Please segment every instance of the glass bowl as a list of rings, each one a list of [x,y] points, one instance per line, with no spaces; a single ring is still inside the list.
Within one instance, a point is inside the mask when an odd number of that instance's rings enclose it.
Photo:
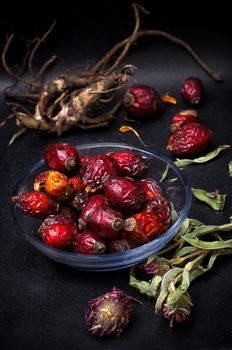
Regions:
[[[178,215],[173,221],[168,230],[160,236],[149,242],[140,246],[124,252],[100,254],[96,255],[79,254],[58,249],[45,245],[42,241],[37,233],[41,220],[24,215],[16,206],[13,206],[13,217],[29,242],[37,249],[48,257],[55,261],[81,270],[98,271],[106,271],[122,269],[135,265],[145,260],[145,259],[161,250],[173,237],[178,231],[189,212],[191,204],[191,190],[190,185],[184,173],[171,161],[154,151],[149,149],[142,149],[123,144],[111,143],[92,143],[94,144],[77,145],[76,147],[80,155],[94,155],[111,152],[131,151],[145,158],[149,167],[149,171],[146,177],[154,178],[159,181],[168,165],[169,168],[168,175],[161,185],[165,195],[171,202]],[[22,180],[16,187],[13,195],[33,190],[33,182],[35,177],[43,171],[48,170],[43,160],[39,160],[28,172]]]

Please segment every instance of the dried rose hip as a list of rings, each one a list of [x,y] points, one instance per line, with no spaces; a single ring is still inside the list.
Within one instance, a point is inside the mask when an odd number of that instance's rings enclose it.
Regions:
[[[104,253],[106,249],[106,246],[104,241],[103,238],[96,234],[90,231],[88,231],[78,234],[78,235],[76,239],[74,250],[76,253],[89,254],[97,254]]]
[[[153,179],[147,178],[149,179],[143,179],[140,181],[140,185],[141,184],[146,197],[146,200],[148,200],[153,197],[160,196],[164,195],[163,194],[162,190],[157,181]]]
[[[195,77],[188,77],[184,82],[181,88],[181,93],[184,100],[185,101],[190,104],[193,105],[199,104],[202,100],[204,92],[203,86],[201,80]]]
[[[146,243],[150,241],[156,237],[160,234],[164,232],[165,229],[163,223],[158,216],[150,213],[141,212],[141,213],[136,214],[125,220],[125,222],[124,229],[130,233],[130,236],[135,240],[141,243]]]
[[[62,249],[70,248],[71,245],[74,244],[78,231],[77,224],[72,220],[68,218],[64,217],[60,215],[56,215],[48,217],[44,220],[40,227],[38,231],[44,243],[50,246]]]
[[[168,141],[167,148],[169,151],[176,155],[187,155],[199,153],[207,148],[211,141],[212,133],[207,127],[199,123],[191,123],[184,125],[182,129],[176,132],[170,136]]]
[[[129,250],[136,247],[138,244],[138,242],[134,241],[132,238],[127,236],[128,237],[124,237],[112,239],[109,240],[107,246],[107,250],[112,253],[116,252],[120,252]]]
[[[141,178],[146,175],[146,174],[148,170],[148,166],[144,159],[140,156],[134,154],[134,153],[127,151],[129,152],[123,152],[113,153],[109,155],[116,160],[120,170],[120,174],[123,176],[128,176],[137,179]]]
[[[44,218],[50,214],[55,213],[59,210],[59,203],[58,203],[54,200],[44,193],[35,191],[30,191],[32,192],[26,192],[17,196],[12,197],[12,200],[16,205],[18,207],[23,211],[23,213],[33,217]]]
[[[57,200],[61,201],[65,200],[70,197],[73,193],[73,189],[70,185],[69,178],[63,174],[57,171],[51,170],[52,171],[48,171],[47,178],[45,184],[45,190],[48,195]]]
[[[171,129],[172,133],[173,133],[179,130],[185,125],[188,123],[193,122],[198,122],[198,114],[196,110],[183,110],[183,111],[176,113],[173,117],[171,123]]]
[[[80,171],[82,176],[83,183],[87,192],[95,192],[100,189],[102,188],[102,184],[105,179],[109,176],[115,176],[119,175],[119,168],[117,163],[114,159],[107,155],[102,155],[94,157],[93,157],[87,162],[82,166]]]
[[[157,196],[152,198],[147,202],[147,203],[143,209],[144,212],[150,213],[155,215],[158,216],[165,226],[165,228],[167,228],[171,221],[171,205],[169,201],[162,196]]]
[[[123,101],[124,106],[131,117],[136,118],[148,118],[152,117],[158,113],[166,107],[160,97],[159,93],[149,86],[145,85],[134,85],[127,90],[124,96]]]
[[[84,185],[82,179],[80,175],[77,175],[69,179],[69,183],[71,187],[75,192],[78,191],[78,192],[83,190],[84,189]]]
[[[34,182],[34,186],[33,186],[35,191],[44,192],[45,192],[45,185],[49,171],[46,171],[41,173],[35,178]]]
[[[97,206],[92,211],[89,205],[83,208],[80,215],[79,222],[79,228],[81,229],[86,228],[96,233],[100,236],[106,238],[113,238],[119,236],[123,229],[124,221],[121,213],[117,211],[110,208],[111,207]]]
[[[83,208],[81,212],[80,219],[84,221],[85,222],[87,222],[89,217],[90,217],[92,212],[97,208],[99,207],[102,208],[108,208],[109,206],[107,199],[104,195],[98,194],[99,195],[94,195],[88,199]]]
[[[45,149],[44,153],[44,157],[45,161],[49,167],[50,167],[54,170],[66,173],[77,173],[80,167],[80,160],[79,155],[75,147],[67,143],[59,143],[50,145]]]
[[[130,179],[126,178],[114,177],[109,177],[103,184],[103,189],[110,204],[113,207],[127,214],[132,214],[138,211],[141,207],[145,201],[145,195],[142,186],[134,181]]]
[[[85,204],[87,203],[88,199],[88,193],[85,191],[78,191],[80,192],[76,192],[74,196],[69,200],[68,201],[69,205],[74,208],[77,212],[80,212]]]

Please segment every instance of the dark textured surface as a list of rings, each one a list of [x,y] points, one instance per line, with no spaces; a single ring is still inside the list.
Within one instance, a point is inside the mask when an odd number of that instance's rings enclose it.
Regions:
[[[58,136],[41,136],[31,133],[18,140],[13,146],[8,147],[9,138],[16,130],[15,123],[12,119],[5,128],[1,129],[0,148],[1,170],[0,299],[0,349],[71,349],[154,349],[232,349],[231,313],[232,259],[228,257],[218,259],[212,271],[193,283],[190,289],[194,304],[192,320],[180,327],[169,329],[167,321],[154,314],[154,302],[128,286],[128,270],[105,273],[91,273],[74,270],[50,261],[33,248],[25,239],[12,219],[10,197],[15,185],[20,179],[23,173],[42,157],[42,152],[47,144],[58,141]],[[224,80],[222,84],[215,83],[183,50],[161,39],[145,39],[132,49],[124,62],[134,64],[138,69],[135,76],[137,82],[151,85],[163,94],[168,91],[178,99],[178,106],[168,106],[164,114],[155,120],[139,125],[134,125],[148,145],[172,159],[165,149],[172,113],[187,107],[181,100],[180,85],[187,76],[197,76],[203,81],[207,95],[207,100],[199,109],[201,121],[211,128],[214,134],[213,147],[223,144],[230,144],[232,140],[231,115],[232,62],[231,34],[227,32],[229,27],[228,10],[222,6],[199,10],[199,5],[195,3],[176,7],[175,2],[168,4],[166,1],[155,6],[144,1],[152,16],[143,19],[143,27],[167,30],[189,42],[212,67],[221,71]],[[45,7],[36,3],[37,9],[23,7],[17,8],[14,15],[9,9],[2,12],[1,33],[6,33],[10,25],[25,36],[30,37],[43,33],[54,18],[58,18],[57,26],[49,41],[40,51],[36,63],[56,52],[59,56],[58,64],[51,73],[54,77],[70,66],[81,65],[85,67],[87,61],[96,60],[117,41],[129,34],[133,27],[133,17],[129,2],[118,3],[98,2],[94,5],[87,4],[75,9],[66,1],[66,8],[62,7],[47,11]],[[144,302],[145,308],[135,305],[135,318],[130,328],[117,339],[97,339],[88,333],[84,318],[87,307],[88,300],[110,290],[114,286],[119,287]],[[228,174],[228,163],[232,158],[231,149],[207,164],[190,166],[185,171],[194,187],[200,187],[210,191],[217,189],[221,192],[229,194],[224,211],[217,213],[207,206],[193,199],[190,216],[208,223],[217,224],[228,222],[231,211],[231,180]],[[78,130],[73,130],[64,134],[61,140],[77,144],[93,142],[123,142],[140,147],[139,141],[131,134],[119,134],[118,127],[124,124],[122,111],[110,128],[86,132]],[[11,82],[6,74],[1,70],[1,91]],[[8,114],[8,110],[1,95],[1,121]],[[12,57],[18,64],[19,47],[11,52]],[[1,36],[1,43],[5,39]]]

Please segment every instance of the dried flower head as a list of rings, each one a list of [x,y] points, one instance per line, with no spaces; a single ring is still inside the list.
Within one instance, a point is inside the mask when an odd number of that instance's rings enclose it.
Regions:
[[[173,304],[169,304],[168,302],[164,303],[161,310],[162,315],[170,321],[170,327],[173,327],[173,322],[181,323],[190,318],[191,310],[191,308],[193,305],[190,294],[186,291],[177,301],[177,302]]]
[[[133,313],[133,306],[131,300],[132,298],[123,291],[113,287],[112,291],[105,294],[90,301],[88,310],[86,314],[86,321],[90,328],[89,330],[100,337],[105,335],[110,336],[116,335],[119,336],[122,331],[126,328]]]

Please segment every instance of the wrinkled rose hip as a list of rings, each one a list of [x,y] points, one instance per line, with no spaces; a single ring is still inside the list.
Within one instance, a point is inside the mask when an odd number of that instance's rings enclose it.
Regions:
[[[211,142],[212,132],[205,126],[199,123],[191,123],[184,125],[182,129],[176,132],[170,136],[168,140],[167,149],[171,152],[176,155],[187,155],[196,154],[206,149]]]
[[[113,153],[109,155],[116,160],[120,170],[120,175],[123,176],[127,176],[136,179],[143,178],[141,177],[145,176],[148,170],[148,166],[144,159],[140,156],[133,154],[135,153],[129,152],[120,152],[116,153]]]
[[[134,118],[149,118],[154,116],[166,107],[160,97],[159,93],[149,86],[145,85],[134,85],[127,90],[124,96],[123,101],[124,106],[130,116]]]
[[[133,239],[141,243],[146,243],[152,240],[164,231],[164,225],[162,221],[158,216],[150,213],[141,212],[141,213],[136,214],[125,220],[124,230],[125,229],[129,233],[132,238]]]
[[[192,105],[196,105],[200,103],[202,101],[204,90],[203,92],[203,87],[202,83],[199,78],[193,77],[188,77],[184,82],[181,88],[181,93],[184,100],[185,101],[190,104]]]
[[[137,212],[145,201],[145,195],[142,186],[134,181],[127,178],[113,177],[108,178],[103,184],[103,189],[109,202],[111,206],[127,214],[133,213]]]
[[[105,252],[106,248],[105,242],[104,242],[103,238],[96,234],[90,231],[86,231],[77,235],[74,250],[76,253],[87,254],[91,254],[89,255],[96,254],[101,254]]]
[[[55,215],[49,217],[44,220],[40,227],[38,231],[44,243],[50,246],[58,248],[63,249],[69,248],[74,242],[78,233],[77,224],[71,219],[65,217],[61,215]]]
[[[45,190],[48,195],[57,200],[61,201],[65,200],[70,197],[73,193],[73,189],[70,184],[69,178],[63,174],[57,171],[52,170],[48,172],[47,177],[45,183]]]
[[[59,203],[58,203],[54,200],[44,193],[35,191],[30,191],[32,192],[26,192],[17,196],[13,196],[12,199],[13,203],[22,210],[24,214],[31,216],[40,218],[44,218],[50,214],[55,213],[59,210]]]
[[[171,129],[172,133],[173,133],[179,130],[185,125],[188,123],[194,122],[198,122],[198,114],[196,110],[183,110],[183,111],[176,113],[173,117],[171,123]]]

